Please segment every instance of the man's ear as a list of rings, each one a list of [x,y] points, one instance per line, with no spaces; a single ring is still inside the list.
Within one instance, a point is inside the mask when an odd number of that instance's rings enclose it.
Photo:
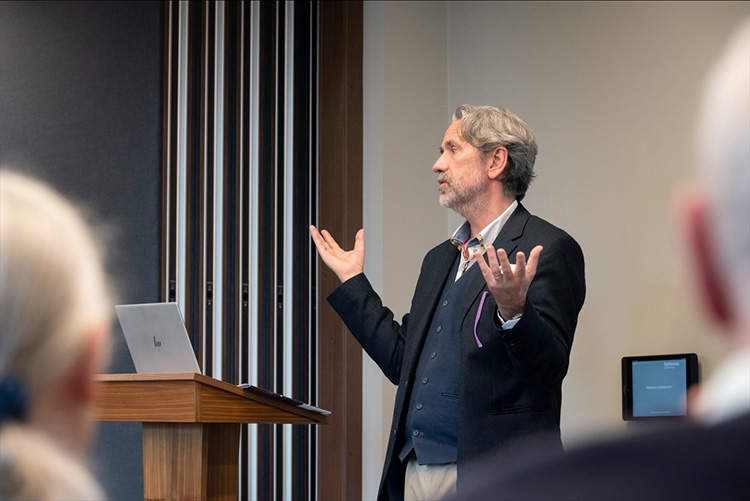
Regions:
[[[489,177],[494,180],[501,179],[508,161],[508,151],[504,146],[500,146],[491,153],[491,161],[488,173]]]
[[[691,275],[694,279],[704,306],[713,320],[726,327],[730,326],[731,321],[724,280],[719,271],[719,264],[715,244],[715,239],[711,233],[710,222],[710,207],[704,195],[695,187],[687,187],[678,194],[677,203],[691,260]]]

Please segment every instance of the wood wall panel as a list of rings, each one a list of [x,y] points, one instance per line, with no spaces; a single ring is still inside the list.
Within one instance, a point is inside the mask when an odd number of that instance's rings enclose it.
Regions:
[[[319,56],[320,60],[319,101],[320,116],[319,121],[319,226],[329,230],[343,247],[351,248],[357,231],[362,225],[362,2],[321,1],[319,5]],[[331,426],[319,428],[320,499],[361,499],[362,409],[361,393],[362,350],[332,309],[325,302],[325,298],[339,285],[337,277],[322,264],[319,269],[319,305],[320,405],[332,411],[335,418]]]

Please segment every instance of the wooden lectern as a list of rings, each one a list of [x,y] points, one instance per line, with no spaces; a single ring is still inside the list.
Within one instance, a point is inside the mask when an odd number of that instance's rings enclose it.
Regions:
[[[238,499],[240,423],[290,423],[295,424],[330,423],[330,414],[301,406],[297,402],[253,388],[246,389],[199,374],[189,373],[165,373],[161,374],[110,374],[97,376],[97,400],[96,419],[102,421],[139,421],[143,423],[143,452],[144,498],[148,500],[234,500]]]

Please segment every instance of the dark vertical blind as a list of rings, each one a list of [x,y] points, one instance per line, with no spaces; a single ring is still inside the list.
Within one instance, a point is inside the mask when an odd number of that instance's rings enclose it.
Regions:
[[[292,280],[292,292],[294,311],[292,317],[292,331],[294,339],[291,349],[295,368],[299,374],[317,374],[316,358],[310,355],[317,353],[317,322],[309,321],[316,318],[311,306],[315,296],[316,278],[314,274],[317,257],[312,252],[307,229],[312,215],[317,213],[317,176],[316,125],[317,81],[314,72],[317,68],[317,28],[317,12],[310,3],[300,2],[295,5],[293,52],[296,56],[293,62],[293,121],[298,132],[294,137],[292,161],[294,178],[293,197],[296,209],[292,215],[293,241],[288,243],[293,249],[294,261],[297,267]],[[310,425],[300,425],[293,428],[292,439],[296,460],[293,464],[293,499],[305,499],[305,492],[317,492],[316,474],[309,469],[317,463],[311,453],[316,450],[315,444],[316,434]],[[317,401],[316,380],[294,377],[293,397],[302,401]]]

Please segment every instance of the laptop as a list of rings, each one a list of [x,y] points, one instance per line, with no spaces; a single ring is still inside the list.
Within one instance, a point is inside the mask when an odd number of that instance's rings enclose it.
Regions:
[[[137,373],[201,373],[181,313],[176,303],[153,303],[149,304],[116,305],[115,309],[127,343]]]

